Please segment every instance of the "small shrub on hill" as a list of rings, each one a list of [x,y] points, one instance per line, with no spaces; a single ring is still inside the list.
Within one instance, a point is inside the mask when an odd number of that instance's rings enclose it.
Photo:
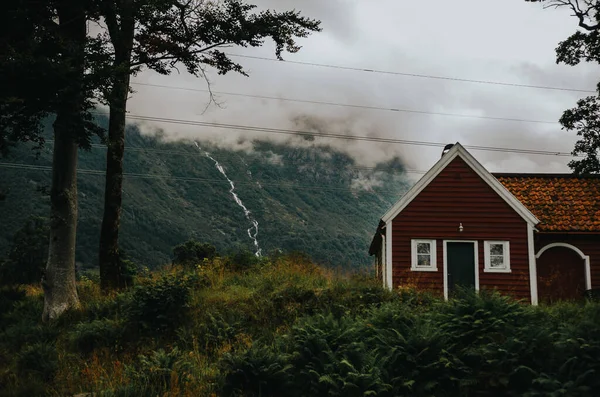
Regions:
[[[47,258],[49,231],[49,222],[47,218],[39,217],[30,217],[22,228],[16,232],[12,239],[12,243],[7,260],[0,263],[0,283],[4,285],[23,284],[32,284],[40,282],[44,271]]]
[[[190,267],[202,263],[206,259],[211,259],[215,258],[217,254],[216,247],[208,243],[201,243],[194,240],[188,240],[188,241],[173,248],[173,264],[177,265],[181,265],[185,267]]]
[[[123,343],[125,336],[125,329],[123,324],[117,320],[103,319],[101,320],[94,320],[90,322],[83,322],[76,325],[69,335],[69,341],[73,350],[77,351],[84,354],[88,354],[98,348],[109,348],[120,349]]]
[[[23,289],[13,286],[5,286],[0,288],[0,317],[4,314],[9,312],[12,310],[15,303],[21,300],[25,297],[25,292]]]
[[[181,351],[175,346],[169,353],[162,348],[147,355],[140,355],[135,369],[129,368],[132,372],[134,381],[138,384],[144,385],[148,387],[147,392],[154,394],[161,394],[168,390],[172,380],[173,375],[184,375],[189,368],[189,365],[182,355]]]
[[[47,343],[33,343],[35,344],[25,346],[17,355],[16,360],[18,375],[23,376],[33,376],[41,378],[46,382],[50,381],[53,377],[58,368],[58,358],[56,349],[54,345]]]
[[[250,397],[267,397],[288,396],[292,395],[290,391],[292,366],[286,362],[286,357],[271,346],[258,345],[243,353],[239,354],[226,354],[220,365],[227,371],[223,386],[222,393],[223,397],[235,397],[239,396]]]
[[[246,248],[239,248],[228,257],[229,266],[230,270],[237,272],[245,271],[249,270],[253,268],[261,262],[261,259],[255,255],[256,254]]]
[[[186,317],[189,309],[190,287],[194,279],[175,275],[165,275],[154,283],[135,287],[125,304],[124,313],[129,325],[139,332],[146,333],[167,331],[174,332],[177,327],[182,324]]]

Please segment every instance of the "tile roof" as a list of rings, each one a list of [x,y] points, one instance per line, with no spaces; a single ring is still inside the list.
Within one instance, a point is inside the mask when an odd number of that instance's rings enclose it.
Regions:
[[[600,177],[596,176],[584,177],[579,177],[569,174],[505,174],[495,173],[494,176],[541,221],[536,227],[539,231],[564,232],[600,232]]]

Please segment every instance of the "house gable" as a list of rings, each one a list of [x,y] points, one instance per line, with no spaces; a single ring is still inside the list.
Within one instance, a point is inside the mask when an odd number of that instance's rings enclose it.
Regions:
[[[387,225],[386,233],[391,232],[391,285],[413,285],[419,289],[425,289],[447,297],[449,291],[447,249],[447,245],[459,242],[474,243],[475,265],[475,288],[488,289],[496,288],[518,299],[530,300],[534,295],[531,291],[530,259],[535,259],[534,253],[529,251],[529,229],[533,228],[510,205],[458,155]],[[437,258],[437,271],[417,271],[410,263],[415,250],[411,243],[415,240],[429,240],[437,242],[431,246]],[[486,270],[486,242],[505,243],[508,255],[509,270],[501,272]]]
[[[529,210],[470,154],[460,143],[456,143],[400,200],[382,217],[382,221],[387,224],[399,214],[454,160],[458,158],[462,159],[469,167],[517,213],[530,225],[535,225],[540,222]]]

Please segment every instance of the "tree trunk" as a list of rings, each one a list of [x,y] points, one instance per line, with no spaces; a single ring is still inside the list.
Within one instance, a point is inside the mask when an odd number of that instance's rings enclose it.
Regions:
[[[77,216],[77,161],[78,149],[77,136],[83,132],[77,130],[83,126],[79,121],[83,107],[83,83],[86,34],[86,15],[78,0],[59,2],[58,7],[60,34],[67,45],[64,52],[64,66],[69,72],[69,86],[60,94],[56,120],[54,124],[54,147],[52,173],[50,234],[48,259],[42,283],[44,291],[44,308],[42,316],[43,321],[54,320],[67,310],[79,307],[79,301],[76,287],[75,270],[75,259]]]
[[[115,60],[113,66],[115,74],[112,88],[109,97],[110,117],[109,126],[104,211],[100,237],[99,256],[101,287],[103,291],[127,287],[123,272],[118,243],[122,207],[123,162],[124,154],[126,119],[126,110],[130,80],[130,66],[134,35],[134,3],[130,0],[124,0],[120,5],[119,13],[120,17],[120,25],[113,14],[107,18],[112,43],[115,49]]]
[[[42,317],[44,321],[56,319],[65,311],[80,306],[76,288],[75,269],[75,255],[77,216],[77,174],[76,176],[78,145],[71,137],[70,131],[59,126],[68,115],[57,115],[55,130],[52,180],[50,238],[47,264],[43,284],[45,300],[44,309]]]
[[[129,74],[116,79],[113,91],[113,100],[110,105],[110,116],[108,140],[104,211],[100,238],[99,257],[101,286],[102,290],[118,289],[126,287],[121,264],[118,241],[122,208],[123,163],[125,139],[126,103],[129,85]]]

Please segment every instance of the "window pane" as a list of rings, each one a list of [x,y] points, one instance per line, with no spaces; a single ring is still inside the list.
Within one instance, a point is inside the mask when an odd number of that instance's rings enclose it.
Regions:
[[[490,244],[490,254],[493,255],[503,255],[503,249],[504,245],[502,244]]]
[[[430,243],[417,243],[417,253],[420,254],[429,254],[430,252]]]
[[[429,254],[418,254],[417,257],[417,266],[420,267],[430,267],[431,265],[431,258]]]
[[[492,255],[491,257],[490,255],[490,267],[493,268],[504,268],[504,257],[500,255],[501,256],[496,256]]]

